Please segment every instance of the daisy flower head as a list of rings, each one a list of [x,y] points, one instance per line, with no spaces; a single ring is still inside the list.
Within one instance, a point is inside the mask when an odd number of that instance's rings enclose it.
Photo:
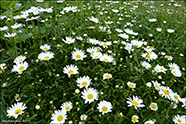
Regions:
[[[76,12],[77,10],[77,6],[71,6],[63,8],[63,11],[70,12],[68,11]]]
[[[80,36],[78,36],[75,38],[81,41],[83,41],[83,38]]]
[[[154,19],[149,19],[149,22],[156,22],[158,20],[156,19],[152,18]]]
[[[156,28],[157,31],[160,32],[163,30],[160,28]]]
[[[76,50],[72,52],[72,59],[77,60],[75,61],[79,60],[83,60],[83,58],[87,57],[84,52],[84,51],[77,49]]]
[[[97,53],[91,54],[91,57],[94,59],[100,59],[102,55],[102,53],[100,52],[95,52]]]
[[[129,87],[133,89],[136,88],[136,84],[129,81],[128,80],[127,84]]]
[[[49,51],[45,51],[47,52],[43,52],[39,53],[38,58],[38,59],[42,61],[43,60],[47,60],[47,61],[53,58],[54,58],[54,53]]]
[[[95,39],[90,38],[86,41],[89,43],[96,45],[96,44],[100,44],[100,41]]]
[[[55,110],[53,114],[52,115],[51,120],[53,120],[49,123],[52,124],[57,124],[57,123],[61,124],[65,123],[65,121],[67,118],[66,111],[62,109],[63,110]]]
[[[112,110],[112,104],[111,103],[104,100],[102,101],[99,103],[98,104],[97,110],[98,108],[99,112],[103,113],[101,114],[103,115],[109,112],[112,112],[111,108]]]
[[[100,31],[105,32],[106,32],[106,27],[100,26],[99,27]]]
[[[181,71],[178,69],[176,70],[171,70],[171,73],[176,77],[181,77],[182,75]]]
[[[84,121],[86,121],[86,120],[88,116],[84,114],[80,116],[80,119]]]
[[[180,97],[177,93],[178,92],[175,93],[173,92],[169,95],[171,96],[171,100],[176,102],[177,104],[181,98]]]
[[[135,40],[131,40],[131,43],[138,48],[142,46],[143,44],[143,42],[141,41]]]
[[[8,114],[6,115],[10,118],[12,116],[15,118],[19,117],[17,116],[23,114],[24,113],[24,109],[26,109],[27,108],[25,104],[21,102],[16,103],[18,104],[14,103],[16,104],[12,105],[12,107],[9,107],[7,111]]]
[[[90,47],[92,48],[88,48],[86,51],[92,54],[97,53],[95,52],[99,52],[98,51],[96,47]]]
[[[105,48],[106,48],[111,45],[113,44],[110,42],[100,42],[100,45],[104,47]]]
[[[1,74],[3,70],[6,69],[6,65],[7,64],[4,63],[0,64],[0,72]]]
[[[67,66],[63,68],[63,73],[66,73],[68,76],[69,77],[73,74],[78,74],[79,72],[78,71],[78,67],[74,65],[70,64],[72,65],[65,65]]]
[[[126,34],[124,33],[122,34],[118,34],[118,36],[122,37],[120,38],[128,39],[130,37]]]
[[[8,33],[3,36],[5,37],[9,37],[7,38],[12,37],[13,37],[17,35],[17,33],[10,33],[12,34]]]
[[[172,56],[166,55],[165,54],[165,58],[166,58],[171,61],[173,58]]]
[[[28,63],[26,62],[22,62],[24,63],[17,63],[17,64],[13,66],[12,72],[19,72],[17,73],[22,72],[28,68]]]
[[[120,29],[115,29],[118,33],[122,33],[124,31]]]
[[[185,124],[186,122],[186,116],[184,115],[181,116],[177,114],[178,115],[175,115],[173,119],[172,119],[175,124]]]
[[[109,73],[104,73],[103,76],[103,80],[112,78],[112,75]]]
[[[143,102],[144,101],[140,99],[136,96],[133,96],[133,100],[131,97],[127,98],[128,99],[127,103],[129,104],[128,107],[134,106],[137,111],[137,108],[144,107],[146,106],[142,104]]]
[[[74,39],[70,37],[66,37],[66,40],[63,39],[61,40],[68,44],[71,44],[75,42],[75,39]]]
[[[151,103],[150,106],[151,110],[155,111],[159,109],[158,108],[157,103]]]
[[[144,123],[145,124],[154,124],[156,123],[152,120],[149,120]]]
[[[147,63],[149,62],[144,61],[140,63],[142,64],[141,65],[147,69],[148,71],[151,67],[151,64]]]
[[[15,97],[14,97],[16,101],[20,101],[21,99],[20,95],[18,94],[16,94]]]
[[[161,86],[161,84],[156,81],[152,81],[153,85],[154,85],[155,89],[159,91]]]
[[[102,54],[100,58],[100,61],[109,62],[113,62],[114,58],[110,55],[106,54]]]
[[[134,123],[138,123],[140,121],[138,119],[140,118],[136,115],[134,115],[131,117],[131,121]]]
[[[181,98],[180,100],[182,103],[183,104],[182,107],[185,107],[186,110],[186,98]]]
[[[95,29],[95,27],[93,26],[91,26],[87,28],[91,29]]]
[[[99,19],[92,16],[93,17],[89,17],[89,20],[94,22],[97,23],[99,22]]]
[[[15,64],[23,62],[27,57],[21,55],[19,56],[14,59],[14,63],[17,63]]]
[[[177,64],[173,63],[169,63],[168,66],[168,68],[169,66],[171,70],[179,70],[180,68]]]
[[[61,110],[70,111],[73,107],[72,102],[64,102],[61,107],[63,109]]]
[[[172,33],[176,30],[171,29],[167,29],[168,34],[169,33]]]
[[[160,87],[160,89],[159,94],[163,97],[164,96],[166,98],[171,99],[171,98],[170,94],[174,92],[168,87],[165,87],[164,86]]]
[[[51,46],[47,44],[43,44],[45,45],[41,45],[40,48],[41,49],[45,51],[50,50],[50,48]]]
[[[97,94],[99,93],[96,89],[92,88],[86,88],[88,89],[84,89],[83,93],[82,91],[82,96],[81,96],[84,100],[85,98],[85,105],[88,101],[89,103],[89,104],[94,101],[97,100],[98,100],[99,95]]]
[[[84,77],[80,77],[75,81],[79,84],[76,85],[80,88],[84,88],[82,87],[88,88],[89,84],[90,86],[91,80],[89,76],[82,76]]]

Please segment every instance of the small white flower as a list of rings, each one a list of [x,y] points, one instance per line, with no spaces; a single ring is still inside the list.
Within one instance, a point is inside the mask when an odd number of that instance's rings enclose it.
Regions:
[[[103,116],[105,113],[112,112],[111,108],[112,110],[112,104],[109,102],[103,100],[103,102],[102,100],[99,104],[98,102],[98,107],[97,108],[99,111],[100,113],[101,111]]]

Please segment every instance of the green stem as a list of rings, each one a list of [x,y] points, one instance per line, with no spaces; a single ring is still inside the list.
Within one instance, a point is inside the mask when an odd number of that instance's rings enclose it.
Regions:
[[[132,109],[131,107],[129,111],[123,120],[124,121],[132,110],[133,110],[134,107],[132,107]]]

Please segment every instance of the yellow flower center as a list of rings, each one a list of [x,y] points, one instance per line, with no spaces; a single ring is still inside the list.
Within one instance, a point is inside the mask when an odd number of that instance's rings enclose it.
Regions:
[[[163,70],[163,68],[159,68],[162,70]]]
[[[108,59],[104,58],[105,61],[108,61]]]
[[[68,73],[71,74],[75,72],[73,70],[69,70]]]
[[[104,30],[104,28],[101,28],[101,30]]]
[[[185,103],[186,105],[186,101],[185,99]]]
[[[145,56],[149,58],[152,56],[148,54],[148,55]]]
[[[137,122],[137,118],[136,117],[132,117],[132,120],[135,122]]]
[[[93,94],[88,94],[87,97],[88,99],[92,99],[93,98]]]
[[[124,35],[121,37],[126,37]]]
[[[22,70],[21,71],[26,67],[22,66],[18,68],[20,69],[18,70]]]
[[[145,124],[151,124],[149,122]]]
[[[76,55],[76,58],[80,59],[81,57],[81,55]]]
[[[22,62],[23,60],[24,59],[20,59],[19,62]]]
[[[104,46],[107,46],[107,43],[103,43]]]
[[[94,44],[97,42],[92,42]]]
[[[69,10],[72,10],[72,8],[69,8]]]
[[[171,69],[175,69],[175,67],[171,67]]]
[[[137,101],[132,101],[132,103],[134,106],[138,106],[139,105]]]
[[[182,121],[180,119],[176,120],[180,123],[182,123]]]
[[[167,96],[168,95],[171,93],[169,91],[165,89],[164,92]]]
[[[154,47],[150,46],[148,47],[151,49]]]
[[[112,77],[109,75],[104,76],[108,79]]]
[[[95,56],[95,58],[98,58],[98,56]]]
[[[17,114],[21,113],[22,110],[21,109],[17,109],[15,112],[15,114]]]
[[[104,112],[108,110],[109,109],[105,106],[103,106],[102,109]]]
[[[156,83],[155,86],[156,88],[160,88],[159,87]]]
[[[155,104],[151,104],[151,107],[154,109],[156,109],[156,105]]]
[[[65,108],[68,112],[70,109],[70,107],[68,106]]]
[[[97,46],[97,50],[100,50],[99,46],[98,48]]]
[[[149,53],[151,53],[151,51],[146,51]]]
[[[129,87],[134,88],[134,84],[131,84],[130,82]]]
[[[48,60],[50,57],[48,56],[46,56],[43,58]]]
[[[95,53],[95,51],[91,51],[91,53]]]
[[[44,50],[48,50],[48,48],[44,48]]]
[[[71,43],[71,41],[67,41],[67,43]]]
[[[166,58],[171,59],[171,57],[170,56],[166,56]]]
[[[87,84],[87,82],[82,82],[82,86],[86,86]]]
[[[23,16],[18,16],[21,17]]]
[[[173,98],[178,99],[178,96],[176,95],[173,96],[175,97]]]
[[[60,123],[63,119],[63,116],[61,115],[60,114],[57,118],[57,119]]]
[[[19,96],[15,99],[20,100],[21,98]]]

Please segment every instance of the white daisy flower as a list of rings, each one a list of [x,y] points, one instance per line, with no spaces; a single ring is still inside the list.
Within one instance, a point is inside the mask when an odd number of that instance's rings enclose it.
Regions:
[[[67,7],[63,8],[63,11],[70,12],[68,11],[76,12],[77,10],[77,6],[69,6],[71,7]]]
[[[160,86],[160,90],[159,93],[162,97],[165,96],[165,98],[171,99],[170,94],[174,92],[168,87],[166,87],[162,86],[161,88]]]
[[[185,124],[186,122],[186,117],[183,115],[181,116],[177,114],[178,115],[175,115],[173,119],[172,119],[175,124]]]
[[[86,51],[92,54],[97,53],[95,52],[99,52],[98,51],[96,47],[90,47],[92,48],[88,48]]]
[[[72,55],[72,59],[75,59],[76,61],[79,60],[83,60],[83,58],[87,57],[84,52],[84,51],[77,49],[71,53]]]
[[[100,58],[100,61],[109,62],[113,62],[114,58],[110,55],[106,54],[102,54]]]
[[[77,37],[75,38],[81,41],[83,41],[83,38],[81,36],[79,36]]]
[[[129,81],[128,80],[127,84],[129,87],[133,89],[136,88],[136,84]]]
[[[89,76],[82,76],[84,77],[80,77],[75,81],[79,84],[76,85],[80,88],[84,88],[82,87],[88,88],[89,84],[90,86],[91,80]]]
[[[65,123],[65,121],[67,118],[66,111],[62,109],[63,110],[55,110],[53,114],[52,115],[51,120],[53,120],[49,123],[52,124],[59,124],[57,123],[61,124]]]
[[[149,53],[143,53],[142,56],[143,57],[149,61],[157,58],[158,56],[153,52]]]
[[[103,116],[105,113],[112,112],[111,108],[112,110],[112,104],[111,103],[104,100],[102,101],[99,103],[98,104],[97,110],[98,108],[99,112],[103,113],[102,114]]]
[[[75,39],[74,39],[70,37],[66,37],[66,40],[63,39],[61,40],[68,44],[71,44],[75,42]]]
[[[160,32],[163,30],[160,28],[156,28],[157,31]]]
[[[77,66],[70,64],[72,65],[65,65],[67,66],[63,68],[63,73],[66,73],[68,76],[69,77],[73,74],[78,74],[79,73],[78,70]]]
[[[109,73],[104,73],[103,76],[103,80],[112,78],[112,75]]]
[[[3,83],[2,87],[7,87],[7,83],[5,83],[7,82]]]
[[[106,32],[106,28],[108,27],[99,26],[99,28],[102,32]]]
[[[150,106],[151,110],[155,111],[159,109],[158,108],[157,103],[151,103]]]
[[[172,56],[167,55],[164,57],[171,61],[173,58]]]
[[[141,41],[135,40],[131,40],[131,43],[138,48],[142,46],[143,44],[143,42]]]
[[[146,106],[142,104],[143,102],[144,101],[140,99],[136,96],[133,96],[133,99],[130,97],[126,99],[130,100],[126,102],[129,104],[128,107],[133,106],[135,107],[135,109],[142,107],[144,107]]]
[[[180,68],[177,64],[173,63],[169,63],[168,66],[169,66],[171,70],[179,70]]]
[[[180,100],[182,103],[183,104],[182,107],[185,107],[186,110],[186,98],[181,98]]]
[[[128,35],[124,33],[125,34],[119,34],[117,35],[125,39],[128,39],[130,37]]]
[[[80,119],[84,121],[86,121],[86,120],[88,116],[84,114],[80,116]]]
[[[15,64],[23,62],[27,57],[21,55],[19,56],[14,59],[14,63],[17,63]]]
[[[84,89],[83,93],[82,91],[82,96],[81,96],[84,100],[85,98],[85,105],[88,101],[89,103],[89,104],[94,101],[97,100],[98,100],[99,95],[97,94],[99,93],[96,89],[92,88],[86,88],[88,89]]]
[[[131,50],[133,53],[134,49],[132,49],[132,44],[130,43],[126,43],[125,47],[123,48],[126,49],[130,54]]]
[[[140,63],[142,64],[141,65],[147,69],[148,71],[151,67],[151,64],[147,63],[149,62],[144,61]]]
[[[171,98],[171,100],[176,102],[177,104],[181,98],[180,97],[177,93],[176,91],[176,93],[172,93],[170,94]]]
[[[13,71],[17,72],[21,72],[27,69],[28,67],[28,63],[26,62],[22,63],[17,63],[17,64],[13,66],[12,72],[15,72]]]
[[[93,17],[89,17],[89,20],[94,22],[97,23],[99,22],[99,19],[92,16]]]
[[[54,58],[54,53],[49,51],[45,51],[47,52],[43,52],[39,53],[38,58],[39,59],[42,61],[43,60],[49,60],[53,58]]]
[[[106,48],[111,45],[112,45],[112,42],[100,42],[100,45],[104,47],[105,48]]]
[[[156,81],[152,81],[153,85],[154,85],[155,89],[159,91],[161,86],[161,84]]]
[[[70,111],[73,107],[72,102],[64,102],[61,107],[63,110]]]
[[[41,49],[45,51],[50,50],[50,48],[51,46],[47,44],[43,44],[45,45],[41,45],[40,48]]]
[[[138,119],[140,118],[136,115],[134,115],[131,117],[131,121],[134,123],[138,123],[140,121]]]
[[[156,123],[152,120],[148,120],[150,121],[147,121],[143,124],[152,124]]]
[[[12,34],[8,33],[3,36],[5,37],[9,37],[7,38],[12,37],[13,37],[17,35],[17,33],[10,33]]]
[[[149,22],[156,22],[158,20],[156,19],[152,18],[154,19],[149,19]]]
[[[115,29],[118,33],[122,33],[124,31],[120,29]]]
[[[86,41],[89,43],[91,43],[95,45],[98,44],[99,46],[100,43],[101,42],[95,39],[90,38]]]
[[[4,63],[0,64],[0,72],[1,74],[3,70],[6,69],[6,65],[7,64]]]
[[[25,104],[21,102],[16,103],[18,104],[14,103],[16,104],[12,105],[12,107],[9,107],[7,111],[7,116],[10,118],[12,116],[15,118],[19,117],[17,116],[23,114],[24,113],[24,109],[26,109],[27,108]]]
[[[167,29],[168,34],[169,33],[172,33],[176,30],[171,29]]]
[[[16,101],[20,101],[21,100],[21,96],[20,98],[19,94],[16,94],[14,98],[15,98]]]
[[[171,73],[176,77],[181,77],[182,75],[181,71],[178,69],[176,70],[171,70]]]
[[[91,54],[91,57],[94,59],[100,59],[102,55],[102,53],[100,52],[95,52],[97,53]]]

